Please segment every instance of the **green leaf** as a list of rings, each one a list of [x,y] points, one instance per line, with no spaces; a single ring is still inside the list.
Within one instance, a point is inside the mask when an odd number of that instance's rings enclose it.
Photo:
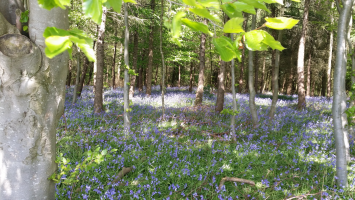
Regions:
[[[270,34],[265,31],[261,30],[255,30],[245,33],[245,42],[248,49],[254,51],[262,51],[267,50],[267,49],[269,45],[272,49],[276,49],[281,51],[285,49],[281,44],[281,43],[275,40]]]
[[[243,16],[242,12],[236,11],[234,7],[233,8],[232,4],[223,4],[221,7],[223,11],[227,14],[229,18],[233,18],[238,17],[242,18]]]
[[[256,8],[258,8],[266,11],[270,13],[272,12],[267,8],[263,2],[261,2],[254,0],[239,0],[239,2],[242,2],[252,6]]]
[[[23,31],[27,31],[28,30],[28,26],[23,26]]]
[[[195,0],[183,0],[183,2],[187,5],[196,7],[200,7],[199,6],[196,2]]]
[[[260,51],[267,50],[267,45],[262,42],[264,39],[265,38],[264,33],[265,31],[258,30],[255,30],[245,33],[245,42],[246,46],[249,50],[256,51]]]
[[[285,49],[281,44],[280,42],[275,40],[270,34],[265,31],[264,30],[264,35],[265,37],[263,41],[263,43],[269,46],[273,49],[277,49],[277,50],[281,51]]]
[[[38,4],[41,5],[39,6],[45,9],[50,10],[55,7],[59,7],[63,9],[66,9],[65,5],[66,6],[70,6],[70,0],[38,0]]]
[[[52,27],[47,27],[43,35],[46,39],[45,38],[46,47],[45,52],[47,57],[52,58],[60,54],[66,50],[68,51],[70,56],[72,51],[72,42],[81,49],[90,61],[95,61],[95,53],[92,47],[93,45],[93,40],[86,35],[83,31],[77,29],[69,30],[69,31]]]
[[[21,15],[20,22],[23,23],[27,23],[29,18],[28,14],[29,16],[29,10],[27,10],[21,13]]]
[[[299,0],[291,0],[295,2],[301,3],[301,1]]]
[[[244,32],[242,25],[242,24],[244,20],[244,18],[233,18],[231,19],[227,22],[226,23],[224,26],[223,32],[224,31],[226,33],[237,33]]]
[[[172,24],[172,30],[171,28],[172,38],[173,42],[177,43],[180,47],[180,42],[178,40],[179,36],[180,37],[182,21],[180,20],[187,15],[186,14],[184,11],[180,11],[173,17]]]
[[[208,26],[204,24],[199,22],[195,22],[190,20],[186,18],[182,18],[184,19],[181,19],[182,23],[189,27],[190,28],[195,31],[200,31],[211,36],[213,36],[213,33],[209,31]]]
[[[205,8],[189,8],[189,10],[195,14],[200,16],[201,17],[209,19],[217,22],[221,22],[222,21],[218,18],[219,17],[215,15],[211,15],[209,11]]]
[[[205,7],[212,7],[218,10],[219,8],[220,10],[220,2],[217,0],[199,0],[199,3]]]
[[[126,3],[138,4],[135,2],[137,1],[131,0],[122,0]]]
[[[230,5],[233,6],[236,11],[240,12],[244,12],[252,14],[256,14],[254,6],[246,4],[246,3],[241,2],[237,1],[238,2],[234,2],[234,3]]]
[[[107,0],[107,1],[114,10],[115,12],[120,13],[121,11],[122,4],[122,0]]]
[[[267,22],[265,24],[267,27],[278,30],[289,29],[293,28],[298,22],[300,20],[296,20],[291,18],[282,17],[270,18],[266,17],[265,19]]]
[[[100,24],[102,19],[102,0],[83,0],[83,4],[82,5],[85,16],[90,17],[96,24]]]
[[[283,5],[284,5],[283,2],[283,0],[261,0],[261,1],[269,4],[273,3],[277,3]]]
[[[233,47],[231,39],[227,37],[223,36],[219,37],[221,38],[215,38],[213,39],[213,43],[217,51],[220,55],[222,60],[227,62],[230,61],[237,56],[237,55],[234,48]]]

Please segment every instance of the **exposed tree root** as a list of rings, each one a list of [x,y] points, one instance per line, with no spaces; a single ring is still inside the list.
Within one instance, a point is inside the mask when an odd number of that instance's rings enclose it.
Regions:
[[[220,182],[219,186],[219,190],[221,189],[226,181],[236,182],[245,183],[250,185],[255,186],[255,182],[250,180],[243,179],[232,177],[224,177]]]
[[[118,174],[113,182],[113,183],[117,183],[118,182],[128,173],[134,168],[132,167],[127,167],[129,168],[124,167],[123,168]]]

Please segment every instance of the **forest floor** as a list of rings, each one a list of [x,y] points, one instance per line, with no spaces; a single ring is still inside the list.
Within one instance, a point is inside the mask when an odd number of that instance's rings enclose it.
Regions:
[[[350,138],[351,161],[348,166],[349,189],[337,188],[335,182],[335,148],[332,130],[331,107],[331,100],[320,97],[307,98],[306,110],[296,111],[297,98],[290,96],[282,96],[278,102],[275,119],[271,122],[267,118],[271,99],[266,95],[261,95],[256,100],[260,126],[254,130],[251,125],[247,94],[237,94],[237,102],[239,113],[236,117],[237,141],[232,141],[229,135],[230,115],[215,114],[214,107],[216,95],[204,93],[203,106],[193,107],[195,94],[187,92],[187,88],[168,88],[165,99],[166,105],[166,117],[162,120],[160,92],[156,89],[150,97],[137,93],[132,100],[131,111],[131,131],[128,135],[123,132],[123,90],[106,89],[104,93],[105,112],[100,115],[93,115],[93,95],[91,87],[86,87],[75,105],[71,105],[73,89],[68,87],[65,106],[65,118],[61,118],[57,131],[57,145],[59,181],[56,185],[56,199],[212,199],[355,199],[355,150],[354,139]],[[232,96],[226,94],[224,108],[231,108]]]

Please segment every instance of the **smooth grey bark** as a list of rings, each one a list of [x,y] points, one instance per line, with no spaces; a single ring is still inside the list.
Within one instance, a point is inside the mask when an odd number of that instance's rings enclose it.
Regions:
[[[164,0],[161,0],[161,11],[160,28],[160,51],[162,59],[162,73],[161,71],[162,78],[161,83],[162,81],[161,88],[161,92],[162,98],[161,96],[162,104],[162,118],[164,121],[165,113],[165,104],[164,100],[165,90],[165,71],[164,73],[165,66],[165,62],[164,55],[162,47],[162,34],[163,24],[164,6]]]
[[[232,104],[233,106],[233,111],[236,112],[237,110],[236,98],[235,83],[235,63],[233,58],[231,61],[231,85],[233,100]],[[236,141],[236,136],[235,119],[235,114],[231,115],[231,135],[234,141],[235,139]],[[231,39],[233,42],[234,38],[234,34],[231,34]]]
[[[56,160],[56,130],[58,122],[64,111],[65,91],[65,84],[68,68],[68,54],[64,53],[52,59],[44,57],[45,42],[42,34],[46,28],[54,26],[63,29],[69,28],[67,11],[60,9],[44,10],[38,4],[37,0],[29,0],[29,7],[30,11],[29,34],[31,40],[24,36],[14,34],[0,35],[0,200],[25,200],[55,199],[55,183],[47,178],[57,170]],[[6,0],[0,2],[1,14],[11,12],[2,6]],[[0,29],[4,30],[4,24],[0,22]]]
[[[275,55],[275,62],[273,68],[274,66],[274,71],[272,79],[273,89],[273,94],[271,106],[270,105],[269,118],[271,120],[273,120],[276,110],[276,105],[278,100],[279,86],[279,74],[280,56],[280,51],[278,50],[276,50]],[[281,42],[282,40],[283,34],[283,30],[279,30],[278,37],[278,41]],[[283,17],[284,9],[283,5],[282,7],[281,5],[280,13],[280,17]]]
[[[199,65],[199,69],[198,86],[196,91],[196,95],[194,103],[195,106],[198,106],[202,104],[203,96],[204,85],[204,81],[205,77],[204,77],[205,59],[205,50],[206,38],[206,34],[202,33],[201,32],[200,42],[200,46],[199,61],[200,61]],[[207,19],[204,19],[204,24],[207,24]]]
[[[329,54],[328,59],[327,76],[327,97],[330,98],[331,94],[331,72],[332,64],[331,66],[332,59],[333,41],[333,30],[330,31],[329,46]],[[330,23],[332,26],[334,19],[333,15],[332,11],[331,11],[330,16]],[[331,10],[335,7],[334,6],[334,2],[331,2]]]
[[[263,55],[263,62],[262,75],[261,82],[260,93],[263,93],[264,92],[265,84],[266,81],[264,81],[265,75],[265,55]]]
[[[136,72],[138,68],[137,69],[138,52],[138,30],[136,30],[133,37],[134,37],[133,52],[133,64],[132,69]],[[134,94],[135,85],[136,81],[136,77],[135,75],[131,75],[130,87],[129,92],[129,98],[133,98]]]
[[[347,124],[347,116],[345,112],[346,108],[346,94],[345,87],[346,65],[347,60],[346,55],[346,45],[347,23],[351,15],[351,10],[354,0],[344,0],[343,3],[343,8],[342,8],[339,16],[337,33],[337,39],[336,58],[334,71],[333,100],[332,109],[332,113],[334,128],[334,132],[336,148],[336,173],[338,178],[337,181],[338,185],[348,187],[347,172],[347,162],[349,155],[349,148]]]
[[[128,87],[129,80],[129,76],[128,69],[127,69],[129,65],[129,31],[128,26],[129,28],[128,19],[128,8],[127,3],[124,3],[124,18],[125,30],[124,49],[124,61],[126,66],[124,72],[124,128],[125,134],[128,134],[130,129],[129,102],[129,85]]]
[[[249,95],[249,104],[251,115],[253,126],[254,128],[258,126],[258,119],[255,101],[255,96],[256,94],[254,86],[254,67],[253,58],[254,52],[249,50],[248,70],[248,77]],[[252,18],[251,30],[254,30],[256,25],[256,15],[253,15]]]
[[[239,80],[239,85],[238,87],[239,93],[243,93],[243,92],[246,87],[244,85],[243,78],[244,80],[244,75],[245,59],[245,45],[243,45],[242,50],[242,59],[240,67]],[[244,13],[244,14],[246,18],[243,22],[243,29],[244,29],[246,33],[247,31],[248,25],[247,27],[249,17],[247,16],[250,16],[246,13]]]
[[[297,67],[297,78],[298,98],[298,104],[297,109],[301,110],[302,109],[306,106],[305,92],[304,85],[304,63],[305,47],[307,30],[308,20],[309,6],[310,0],[305,0],[304,10],[303,21],[301,37],[300,39],[298,52]]]
[[[72,104],[75,104],[77,100],[79,87],[80,77],[81,66],[80,59],[80,51],[78,51],[77,56],[77,67],[76,80],[74,89],[73,98]]]
[[[96,74],[94,86],[95,90],[94,91],[95,96],[94,99],[94,113],[98,114],[104,111],[103,106],[103,79],[104,59],[104,37],[106,25],[106,17],[107,9],[106,7],[102,7],[103,10],[102,15],[102,21],[99,27],[98,33],[98,37],[96,43],[96,61],[94,64],[94,69],[96,69]],[[94,75],[95,77],[95,72]]]

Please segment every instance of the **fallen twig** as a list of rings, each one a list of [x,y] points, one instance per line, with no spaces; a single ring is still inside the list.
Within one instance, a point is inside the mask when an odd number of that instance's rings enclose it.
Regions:
[[[226,181],[236,182],[245,183],[250,185],[255,186],[255,182],[250,180],[243,179],[232,177],[224,177],[220,182],[219,186],[219,190],[221,189]]]
[[[298,200],[300,200],[304,198],[307,199],[307,196],[311,196],[320,194],[321,192],[322,194],[322,191],[314,194],[307,194],[291,197],[284,200],[300,199]]]

